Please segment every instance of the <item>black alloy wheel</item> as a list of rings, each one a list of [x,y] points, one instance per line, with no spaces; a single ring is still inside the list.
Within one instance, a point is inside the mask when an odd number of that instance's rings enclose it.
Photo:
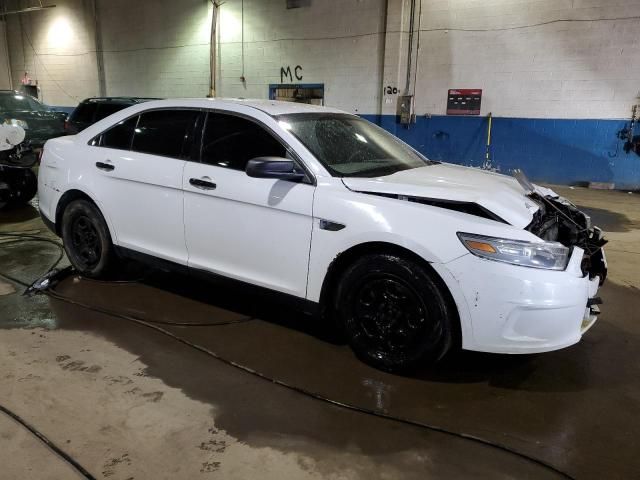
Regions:
[[[337,306],[344,330],[355,353],[366,362],[378,368],[389,371],[405,370],[416,366],[435,362],[443,356],[452,344],[452,321],[456,316],[449,301],[442,291],[442,286],[433,278],[435,274],[416,262],[392,255],[367,255],[357,261],[347,269],[339,285]]]
[[[74,219],[71,228],[71,236],[73,248],[78,258],[82,263],[84,267],[89,269],[95,267],[99,261],[101,256],[101,246],[98,232],[89,218],[83,214]]]
[[[113,270],[117,263],[117,258],[105,220],[96,206],[87,200],[80,199],[73,201],[66,206],[62,216],[62,236],[65,250],[72,265],[81,274],[92,278],[105,277]]]

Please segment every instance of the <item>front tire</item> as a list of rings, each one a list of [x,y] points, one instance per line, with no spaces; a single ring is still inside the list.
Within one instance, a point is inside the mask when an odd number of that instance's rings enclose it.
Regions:
[[[106,277],[114,269],[117,259],[115,251],[105,220],[96,206],[88,201],[80,199],[73,201],[65,208],[62,218],[62,236],[65,250],[72,265],[82,275],[93,278]]]
[[[337,290],[337,310],[345,333],[352,348],[358,357],[374,367],[388,371],[404,371],[420,365],[435,363],[448,351],[453,342],[452,321],[457,318],[435,274],[419,263],[395,255],[385,254],[370,254],[358,259],[344,272]]]

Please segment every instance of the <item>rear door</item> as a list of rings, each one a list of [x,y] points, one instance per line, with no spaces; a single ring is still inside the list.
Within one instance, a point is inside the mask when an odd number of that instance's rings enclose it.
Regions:
[[[187,264],[187,255],[184,236],[182,177],[186,157],[192,144],[192,137],[200,114],[199,110],[181,109],[159,109],[145,112],[121,122],[101,135],[98,140],[97,154],[92,156],[95,172],[102,177],[95,185],[100,191],[96,193],[116,230],[117,242],[120,246],[182,264]]]
[[[258,156],[288,156],[287,149],[279,139],[262,125],[251,119],[219,112],[209,112],[202,137],[202,163],[190,162],[186,164],[183,179],[185,210],[185,232],[189,256],[189,266],[301,297],[305,297],[312,224],[312,206],[315,187],[311,184],[272,179],[251,178],[245,172],[247,161]]]

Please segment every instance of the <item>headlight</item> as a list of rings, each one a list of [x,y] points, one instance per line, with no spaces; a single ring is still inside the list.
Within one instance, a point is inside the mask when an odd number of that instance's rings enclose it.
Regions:
[[[28,129],[28,126],[27,122],[22,120],[16,119],[6,119],[4,122],[5,124],[14,126],[18,126],[24,129]]]
[[[568,264],[570,249],[557,242],[531,242],[498,238],[458,232],[458,236],[465,247],[474,255],[487,259],[501,262],[529,267],[553,270],[564,270]]]

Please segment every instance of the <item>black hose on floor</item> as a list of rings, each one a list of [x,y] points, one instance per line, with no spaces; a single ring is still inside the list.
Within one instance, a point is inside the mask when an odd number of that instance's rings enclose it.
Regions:
[[[47,446],[51,450],[81,474],[85,478],[89,480],[96,480],[94,476],[92,475],[74,459],[33,426],[21,417],[6,407],[0,404],[0,411],[21,425]],[[59,255],[49,270],[57,267],[64,257],[64,250],[61,244],[53,240],[35,235],[18,232],[0,232],[0,237],[7,237],[14,240],[2,242],[2,245],[20,243],[25,241],[50,243],[56,246],[60,249]],[[25,287],[29,287],[29,285],[21,280],[7,274],[0,272],[0,275],[16,283]]]
[[[26,288],[30,287],[28,286],[30,285],[26,283],[21,280],[2,272],[0,272],[0,276],[5,278]]]
[[[55,261],[49,268],[48,273],[56,268],[64,258],[65,252],[62,244],[54,240],[39,236],[30,234],[25,234],[18,232],[0,232],[0,237],[7,237],[11,240],[1,242],[0,245],[12,245],[18,243],[34,241],[33,242],[41,241],[52,244],[59,248],[60,252]],[[219,326],[230,325],[240,323],[244,323],[255,319],[251,317],[223,322],[200,323],[184,322],[174,322],[155,320],[144,320],[152,323],[170,326],[196,327]],[[143,279],[129,280],[114,280],[106,281],[97,279],[85,278],[84,279],[92,282],[109,284],[110,283],[124,284],[135,283]],[[11,275],[0,271],[0,276],[5,278],[24,287],[29,288],[32,284],[27,283]]]
[[[150,321],[102,308],[86,304],[60,294],[51,289],[40,290],[45,295],[60,301],[96,312],[129,321],[155,330],[189,347],[202,352],[223,363],[262,379],[313,399],[349,410],[411,426],[420,428],[475,442],[482,445],[497,449],[516,456],[540,466],[566,479],[575,480],[571,475],[544,461],[527,455],[511,448],[503,444],[483,439],[474,435],[454,431],[435,425],[395,416],[367,408],[349,404],[332,399],[274,378],[233,361],[225,358],[214,352],[178,336],[157,325],[180,326],[213,326],[205,324],[183,324],[171,322]],[[212,325],[225,325],[253,320],[253,317],[236,321],[216,323]],[[55,244],[62,247],[58,242],[50,241]],[[8,277],[0,272],[2,276]],[[13,414],[5,412],[11,416]],[[90,476],[86,478],[95,478]]]
[[[255,320],[255,317],[247,317],[239,319],[221,322],[202,323],[184,322],[175,322],[155,320],[140,320],[152,324],[171,326],[188,327],[206,327],[219,326],[232,325],[236,324],[245,323]]]
[[[51,243],[59,249],[59,254],[54,263],[50,266],[48,271],[52,270],[57,267],[64,258],[65,254],[64,248],[62,244],[51,239],[37,235],[25,234],[18,232],[0,232],[0,237],[15,239],[15,241],[2,242],[1,245],[19,243],[27,241]],[[17,281],[17,282],[24,286],[24,282]],[[6,278],[10,278],[3,274]]]
[[[456,432],[442,427],[384,413],[374,410],[341,402],[321,395],[274,378],[233,361],[225,358],[214,352],[178,336],[151,322],[127,315],[82,303],[49,289],[42,291],[43,294],[60,301],[106,315],[123,319],[155,330],[187,346],[204,353],[225,364],[262,379],[308,397],[345,409],[392,421],[406,425],[425,429],[475,442],[516,456],[547,469],[564,478],[574,480],[574,477],[550,464],[515,450],[503,444],[483,439],[474,435],[461,432]]]
[[[85,478],[88,480],[96,480],[96,478],[92,475],[74,459],[43,434],[17,414],[0,404],[0,411],[25,428],[43,443],[51,450],[81,474]]]
[[[25,428],[61,458],[69,464],[88,480],[97,480],[91,474],[74,459],[60,448],[43,434],[17,414],[0,404],[0,411],[14,420]],[[38,241],[50,243],[56,246],[60,249],[60,254],[49,270],[50,271],[57,267],[64,257],[64,250],[61,244],[53,240],[29,234],[24,234],[17,232],[0,232],[0,237],[8,237],[12,239],[1,243],[1,245],[20,243],[30,241]],[[166,322],[158,321],[156,323],[175,326],[208,326],[227,325],[235,323],[243,323],[254,319],[252,318],[244,318],[238,320],[226,322],[197,324],[182,322]],[[6,273],[0,271],[0,276],[27,288],[31,285]],[[121,283],[128,283],[131,281],[122,281]]]

